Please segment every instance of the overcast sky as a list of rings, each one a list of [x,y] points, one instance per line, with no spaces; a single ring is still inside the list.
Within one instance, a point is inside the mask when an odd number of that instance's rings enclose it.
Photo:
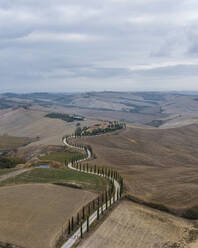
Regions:
[[[198,90],[198,0],[192,0],[59,0],[0,0],[0,91],[24,92],[37,91],[53,91],[60,92],[104,90]]]

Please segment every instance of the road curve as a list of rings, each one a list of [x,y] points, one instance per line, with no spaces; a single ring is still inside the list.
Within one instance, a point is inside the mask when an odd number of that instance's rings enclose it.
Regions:
[[[75,233],[60,247],[62,248],[71,248],[81,236],[81,228],[79,227]],[[115,189],[115,193],[114,197],[110,198],[112,199],[108,201],[107,205],[110,206],[110,201],[113,202],[113,199],[118,200],[117,197],[117,192],[121,191],[120,190],[120,186],[118,182],[115,179],[113,180]],[[97,218],[97,211],[95,211],[89,218],[89,225],[91,225]],[[73,146],[68,143],[66,138],[64,138],[63,141],[64,144],[69,147],[81,150],[86,150],[83,148],[81,148]],[[91,158],[91,152],[88,148],[87,150],[87,157],[84,159],[77,161],[78,162],[82,162],[90,158]],[[87,221],[84,221],[82,225],[82,230],[84,234],[87,230]],[[106,209],[106,203],[104,205],[99,208],[99,212],[101,215],[103,209],[104,212]],[[79,171],[81,171],[77,169],[73,167],[72,168],[72,163],[70,163],[69,162],[68,167],[73,170]],[[85,172],[85,171],[82,173],[94,174],[100,176],[105,177],[107,176],[99,175],[97,173],[91,172]]]

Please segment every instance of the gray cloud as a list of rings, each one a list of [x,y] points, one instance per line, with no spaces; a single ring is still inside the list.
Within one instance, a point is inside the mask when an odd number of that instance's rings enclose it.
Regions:
[[[103,0],[99,1],[83,0],[44,0],[40,1],[36,0],[1,0],[0,5],[0,91],[47,91],[106,90],[157,90],[170,88],[170,90],[198,89],[197,78],[198,60],[197,56],[198,50],[198,34],[197,30],[198,12],[198,2],[194,0],[133,0]]]

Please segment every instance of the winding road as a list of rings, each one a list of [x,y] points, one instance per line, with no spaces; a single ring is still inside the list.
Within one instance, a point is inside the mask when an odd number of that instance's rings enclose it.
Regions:
[[[75,233],[60,247],[63,248],[71,248],[77,241],[81,236],[81,228],[79,227]],[[117,201],[117,192],[121,191],[120,190],[120,186],[118,182],[114,179],[113,182],[114,182],[115,194],[107,203],[108,207],[110,206],[114,199]],[[67,146],[71,148],[82,150],[86,151],[84,150],[86,149],[77,147],[71,145],[67,142],[67,138],[63,138],[63,143]],[[89,218],[89,225],[91,225],[96,219],[97,221],[97,211],[95,211]],[[84,159],[77,161],[78,162],[82,162],[86,160],[91,158],[91,152],[88,148],[87,151],[87,157]],[[87,230],[87,221],[84,221],[82,225],[82,230],[84,234]],[[100,214],[104,211],[106,210],[106,203],[99,208],[99,212]],[[107,178],[108,177],[101,175],[96,174],[98,173],[90,172],[86,172],[84,171],[83,173],[93,174]],[[80,171],[72,166],[72,163],[70,163],[69,162],[68,167],[73,170]],[[73,138],[72,136],[68,138]]]

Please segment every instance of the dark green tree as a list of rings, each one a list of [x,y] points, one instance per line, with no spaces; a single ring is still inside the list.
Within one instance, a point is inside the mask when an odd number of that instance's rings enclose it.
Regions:
[[[79,225],[80,219],[79,212],[77,215],[77,225]]]
[[[99,211],[100,207],[98,205],[97,212],[97,220],[99,220],[100,211],[99,213]]]
[[[74,219],[72,215],[71,225],[71,229],[73,232],[74,228]]]
[[[89,232],[89,216],[87,216],[87,232]]]
[[[71,231],[71,227],[70,220],[68,222],[68,235],[70,235]]]
[[[82,212],[82,217],[84,221],[85,218],[85,207],[83,207]]]
[[[108,207],[108,197],[107,190],[105,194],[106,206],[106,211]]]
[[[81,222],[80,232],[81,234],[81,240],[83,238],[83,234],[82,221]]]

